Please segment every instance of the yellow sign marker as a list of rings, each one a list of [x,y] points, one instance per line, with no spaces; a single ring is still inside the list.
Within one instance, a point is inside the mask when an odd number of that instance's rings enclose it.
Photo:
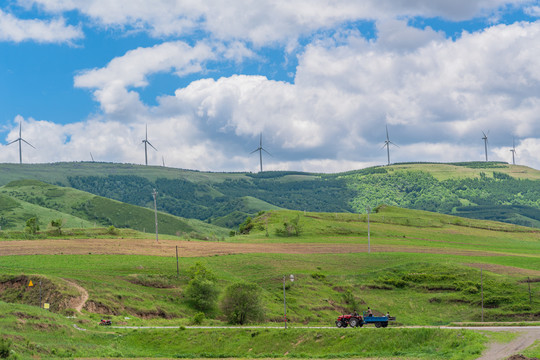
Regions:
[[[29,286],[30,287],[34,286],[32,281],[30,280],[28,287]]]
[[[50,304],[48,303],[44,303],[44,307],[43,305],[44,309],[49,309],[50,308]]]

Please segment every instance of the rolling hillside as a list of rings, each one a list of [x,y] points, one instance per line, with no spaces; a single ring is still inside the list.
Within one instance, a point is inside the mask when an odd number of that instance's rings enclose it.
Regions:
[[[366,208],[384,204],[475,218],[500,221],[532,227],[540,227],[540,171],[522,166],[517,166],[496,162],[476,162],[447,164],[413,163],[371,168],[335,174],[316,174],[296,172],[232,173],[214,173],[126,164],[96,163],[84,163],[29,164],[0,164],[0,184],[5,184],[12,180],[35,179],[58,185],[71,187],[104,197],[143,207],[153,208],[152,190],[158,189],[158,210],[181,217],[197,219],[233,229],[248,216],[253,216],[259,211],[283,209],[330,212],[350,212],[365,213]]]
[[[46,228],[51,220],[62,219],[65,227],[77,227],[86,228],[98,226],[108,226],[112,225],[119,228],[128,228],[145,232],[153,232],[155,228],[154,211],[149,209],[98,196],[78,190],[49,184],[36,180],[18,180],[9,183],[0,188],[0,224],[4,230],[23,230],[27,219],[35,216],[39,221],[42,228]],[[172,215],[160,212],[158,214],[159,228],[160,233],[175,235],[194,233],[192,234],[224,236],[227,232],[225,229],[195,220],[182,219]]]

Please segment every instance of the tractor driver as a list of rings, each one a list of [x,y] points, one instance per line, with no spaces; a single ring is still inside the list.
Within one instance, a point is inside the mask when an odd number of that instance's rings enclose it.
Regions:
[[[373,315],[372,311],[369,306],[367,310],[367,315],[368,317],[372,317]]]

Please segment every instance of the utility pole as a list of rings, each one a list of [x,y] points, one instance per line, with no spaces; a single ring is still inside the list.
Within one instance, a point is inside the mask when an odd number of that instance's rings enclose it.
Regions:
[[[283,288],[284,306],[284,328],[287,329],[287,317],[286,313],[287,309],[286,302],[286,288],[285,290],[286,275],[284,275],[283,278]],[[294,282],[294,275],[291,274],[290,277],[290,281],[293,282]]]
[[[481,268],[481,302],[482,308],[481,321],[484,322],[484,301],[483,284],[483,268]]]
[[[531,281],[529,276],[528,278],[528,288],[529,292],[530,304],[532,304],[531,286],[530,283],[531,285]]]
[[[178,246],[176,246],[176,254],[177,270],[177,277],[179,277],[179,268],[178,253]]]
[[[41,278],[39,282],[39,286],[40,292],[39,290],[40,298],[40,309],[42,306],[42,283]]]
[[[156,238],[156,242],[159,242],[158,237],[158,226],[157,209],[157,200],[156,202],[157,193],[155,189],[153,189],[153,193],[152,193],[154,201],[155,217],[155,224]]]
[[[370,222],[369,220],[370,208],[371,207],[367,206],[366,211],[367,211],[367,215],[368,231],[368,254],[370,254]]]

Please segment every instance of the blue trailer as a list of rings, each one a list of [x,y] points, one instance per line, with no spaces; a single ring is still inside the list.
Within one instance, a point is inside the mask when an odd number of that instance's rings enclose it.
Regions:
[[[388,326],[388,321],[395,321],[397,318],[390,316],[369,316],[364,310],[363,315],[354,314],[340,315],[336,321],[336,325],[338,328],[350,326],[351,327],[361,327],[368,324],[374,324],[378,328],[384,328]]]

